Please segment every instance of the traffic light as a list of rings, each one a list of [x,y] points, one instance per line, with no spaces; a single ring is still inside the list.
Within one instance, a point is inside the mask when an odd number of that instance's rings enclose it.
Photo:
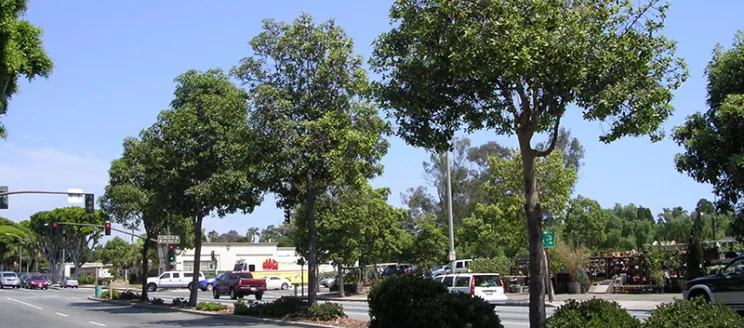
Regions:
[[[52,235],[55,235],[59,230],[58,231],[59,226],[58,223],[52,223],[51,228],[52,228],[51,231]]]
[[[211,251],[211,261],[215,261],[216,260],[215,251]]]
[[[93,214],[95,209],[94,206],[94,194],[85,194],[85,210],[86,214]]]
[[[107,224],[106,222],[104,226],[105,228],[105,235],[107,236],[111,235],[111,223],[107,222]]]
[[[171,245],[169,245],[168,248],[168,262],[174,262],[175,260],[175,246]]]
[[[289,224],[290,222],[291,214],[291,210],[288,208],[285,209],[285,215],[284,213],[285,219],[285,224]]]
[[[8,195],[3,195],[1,196],[0,197],[0,210],[6,210],[9,208],[8,201]],[[8,187],[6,186],[0,186],[0,193],[3,193],[8,192]]]

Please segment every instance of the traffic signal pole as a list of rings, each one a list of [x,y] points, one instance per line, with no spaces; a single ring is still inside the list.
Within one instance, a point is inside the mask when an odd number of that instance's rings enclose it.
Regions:
[[[144,237],[127,231],[118,229],[112,227],[110,228],[113,232],[114,231],[135,237],[145,240],[149,240],[157,244],[157,240],[149,238]],[[105,230],[105,225],[86,224],[80,223],[74,223],[54,222],[60,225],[81,226],[91,227],[104,228]]]

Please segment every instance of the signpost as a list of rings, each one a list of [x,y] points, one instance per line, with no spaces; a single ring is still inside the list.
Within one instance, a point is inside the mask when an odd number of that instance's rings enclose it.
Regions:
[[[179,244],[180,242],[180,236],[176,235],[158,235],[158,244]]]
[[[82,189],[67,188],[68,196],[68,200],[67,198],[68,203],[75,204],[79,204],[83,203],[84,198],[84,194]]]
[[[550,230],[544,230],[542,231],[543,235],[543,247],[546,248],[554,248],[556,245],[555,236],[554,231]]]
[[[450,262],[452,262],[456,260],[456,253],[455,251],[451,251],[449,254],[449,258]]]
[[[0,198],[0,209],[5,210],[9,209],[8,208],[8,196],[6,195],[1,195]],[[0,186],[0,193],[4,193],[8,192],[8,187],[6,186]]]

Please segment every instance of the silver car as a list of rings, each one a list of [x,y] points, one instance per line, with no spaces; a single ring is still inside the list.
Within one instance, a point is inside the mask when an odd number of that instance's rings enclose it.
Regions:
[[[62,281],[61,286],[63,288],[67,288],[69,287],[77,289],[79,285],[77,279],[73,279],[67,276],[65,276]]]
[[[21,284],[21,282],[18,276],[15,272],[2,272],[0,275],[0,288],[10,287],[11,288],[20,288]]]

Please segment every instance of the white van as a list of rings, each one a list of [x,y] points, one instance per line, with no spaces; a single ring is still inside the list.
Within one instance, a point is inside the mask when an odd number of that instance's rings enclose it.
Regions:
[[[436,277],[434,281],[440,282],[447,286],[449,292],[468,293],[473,296],[479,296],[492,305],[503,304],[508,300],[505,294],[505,290],[503,282],[499,274],[491,273],[464,273],[462,274],[449,274]]]

